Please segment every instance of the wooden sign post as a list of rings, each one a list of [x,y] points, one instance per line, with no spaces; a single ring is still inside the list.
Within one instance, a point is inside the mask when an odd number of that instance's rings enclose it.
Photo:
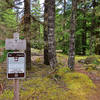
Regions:
[[[26,60],[26,57],[24,52],[9,52],[7,56],[7,67],[8,65],[7,70],[7,78],[9,79],[13,79],[14,81],[14,100],[19,100],[19,79],[25,78],[26,72],[26,67],[25,69],[26,63],[25,64]],[[26,40],[21,40],[19,39],[19,35],[18,33],[14,33],[14,38],[12,39],[6,39],[6,44],[5,42],[6,48],[5,46],[6,50],[13,50],[15,51],[18,50],[16,51],[21,50],[26,50]]]
[[[19,100],[19,79],[14,79],[14,100]]]

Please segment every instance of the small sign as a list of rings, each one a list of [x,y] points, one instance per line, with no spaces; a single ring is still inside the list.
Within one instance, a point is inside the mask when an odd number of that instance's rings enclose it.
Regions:
[[[11,52],[13,53],[8,53],[8,55],[7,59],[8,63],[7,62],[8,66],[7,73],[7,78],[10,79],[16,79],[25,78],[25,71],[26,73],[25,69],[25,65],[26,67],[25,62],[25,57],[26,59],[25,54],[26,53],[15,52]]]
[[[19,33],[14,33],[13,36],[15,38],[11,39],[6,39],[5,44],[5,49],[8,50],[26,50],[26,40],[23,40],[19,39]]]
[[[14,33],[13,36],[15,40],[19,40],[19,33]]]
[[[26,50],[26,40],[19,40],[15,41],[15,39],[6,39],[6,50]]]

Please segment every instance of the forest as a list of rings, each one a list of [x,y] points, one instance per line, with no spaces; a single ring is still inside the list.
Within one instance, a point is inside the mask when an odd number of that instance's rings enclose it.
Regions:
[[[100,100],[100,0],[0,0],[0,100]],[[19,79],[19,90],[18,99],[14,99],[15,96],[14,91],[14,80],[7,78],[8,68],[8,61],[7,63],[9,52],[11,53],[18,52],[25,53],[26,56],[25,61],[25,73],[26,75],[24,79]],[[6,39],[11,39],[14,37],[14,33],[19,33],[19,40],[26,41],[26,50],[16,50],[12,49],[8,50],[6,48]],[[23,48],[23,44],[18,44],[21,45]],[[14,46],[10,47],[14,49]],[[7,45],[10,46],[10,44]]]

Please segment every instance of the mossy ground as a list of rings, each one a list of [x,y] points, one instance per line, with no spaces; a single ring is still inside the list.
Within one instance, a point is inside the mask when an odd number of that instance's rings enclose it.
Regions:
[[[43,57],[37,57],[32,63],[32,69],[31,71],[27,71],[26,76],[26,78],[22,80],[20,80],[20,100],[88,100],[87,97],[87,96],[93,92],[96,87],[93,83],[91,79],[86,75],[78,72],[71,72],[69,68],[67,66],[66,68],[67,56],[62,54],[57,54],[58,63],[59,63],[56,69],[57,70],[51,70],[50,66],[47,66],[43,64]],[[6,74],[0,74],[0,81],[3,85],[4,83],[4,89],[3,94],[0,95],[0,100],[13,100],[13,80],[7,80],[6,78]],[[5,69],[4,71],[1,67],[0,72],[5,72]]]

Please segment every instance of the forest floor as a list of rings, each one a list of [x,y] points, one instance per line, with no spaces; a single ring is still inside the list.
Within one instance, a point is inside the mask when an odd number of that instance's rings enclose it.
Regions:
[[[93,82],[96,86],[98,88],[95,89],[95,93],[88,95],[88,100],[100,100],[100,72],[96,71],[87,72],[86,70],[82,68],[82,65],[78,64],[76,64],[75,67],[75,71],[86,74],[88,77],[89,75],[89,77]]]
[[[57,53],[57,59],[60,67],[57,67],[57,71],[51,69],[50,66],[44,65],[43,62],[43,52],[39,50],[32,49],[32,69],[31,71],[27,71],[26,75],[26,79],[22,80],[20,80],[20,100],[100,100],[100,70],[91,70],[89,71],[84,68],[86,67],[83,67],[83,64],[78,63],[78,60],[85,58],[83,59],[87,58],[85,57],[80,56],[76,57],[75,67],[75,71],[66,73],[67,59],[68,58],[66,55]],[[7,80],[6,75],[6,68],[7,64],[5,60],[4,62],[0,64],[0,100],[13,100],[13,80]],[[68,71],[70,70],[68,69],[67,69]],[[63,65],[63,69],[62,67]],[[93,81],[93,85],[92,83]]]

